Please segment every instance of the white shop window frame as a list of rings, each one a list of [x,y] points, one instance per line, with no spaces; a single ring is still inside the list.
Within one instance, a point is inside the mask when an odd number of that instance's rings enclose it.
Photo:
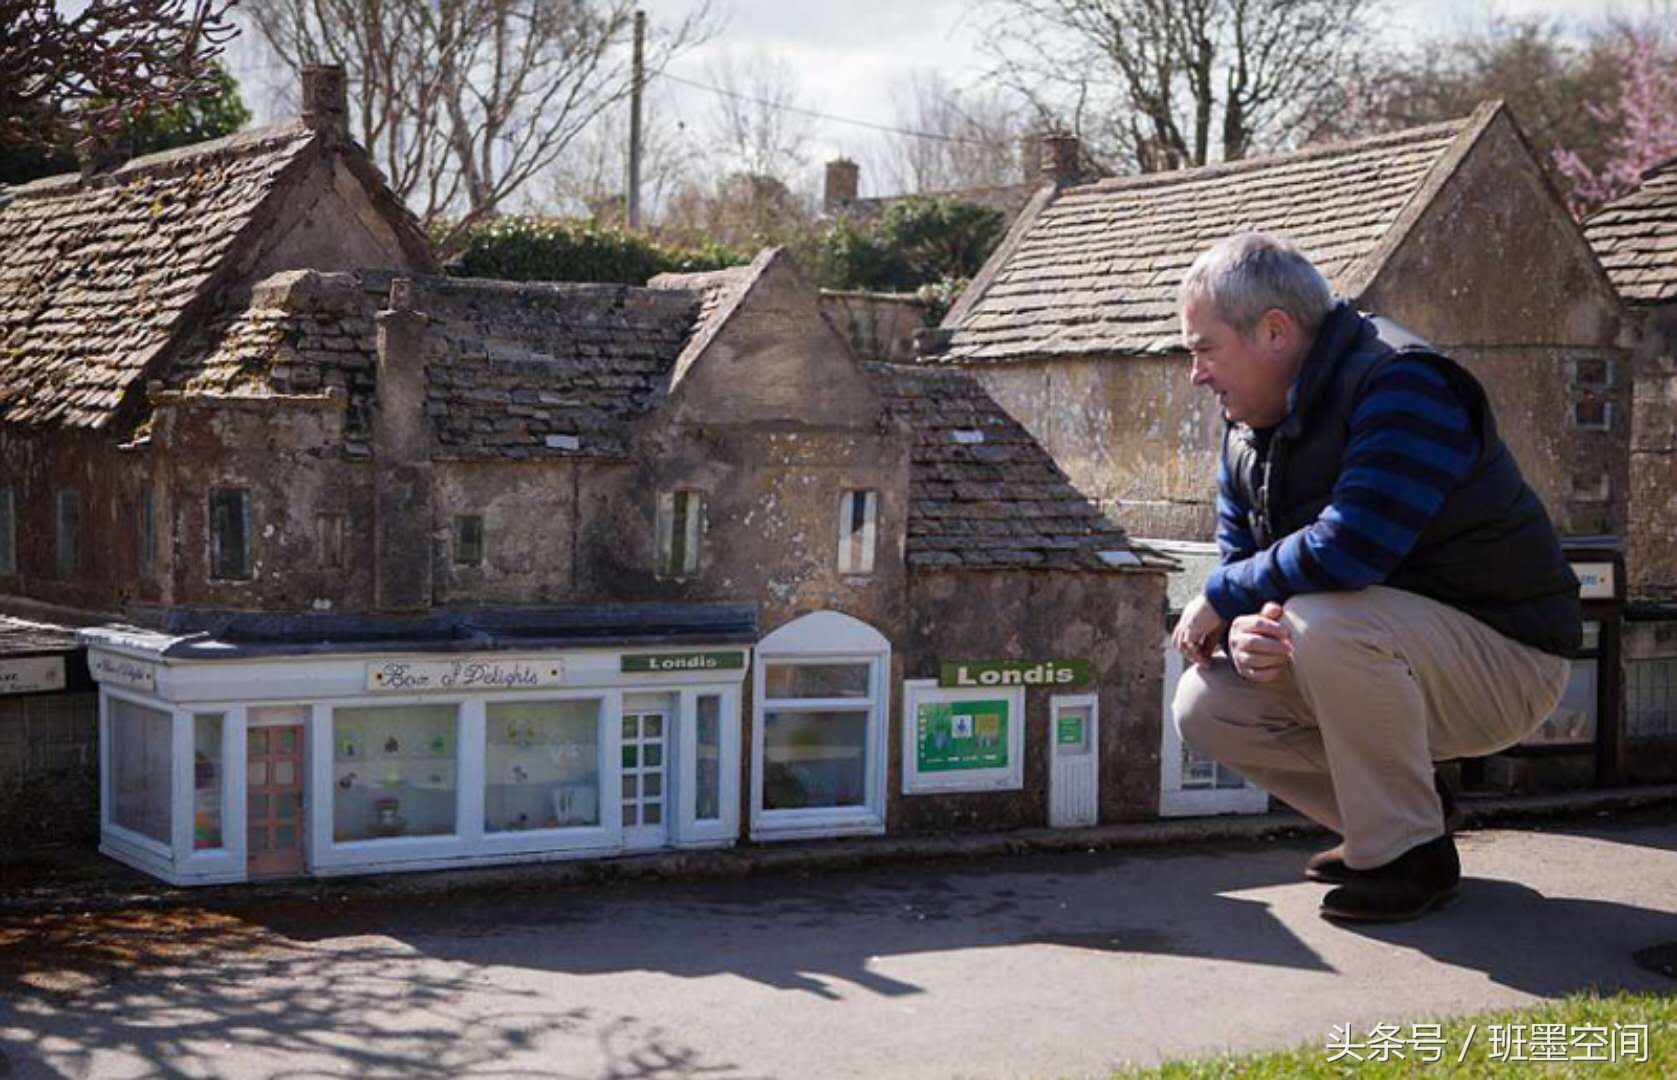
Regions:
[[[1024,687],[940,688],[936,679],[911,679],[903,682],[902,741],[902,791],[904,795],[1022,790],[1026,696]],[[920,772],[918,765],[918,709],[921,704],[949,703],[999,699],[1007,701],[1009,710],[1007,736],[1008,765],[1002,767],[978,769]]]
[[[175,884],[212,884],[245,881],[246,814],[243,707],[223,705],[181,705],[128,690],[101,687],[99,698],[100,850]],[[165,844],[116,824],[112,819],[111,707],[114,700],[164,713],[170,717],[171,757],[169,843]],[[223,847],[200,850],[194,847],[194,786],[195,716],[221,714],[222,718],[222,770],[221,811]]]
[[[1185,660],[1166,637],[1161,644],[1164,670],[1161,716],[1160,795],[1159,813],[1162,817],[1266,813],[1269,805],[1268,793],[1246,781],[1240,788],[1184,788],[1182,772],[1182,743],[1174,721],[1173,702],[1178,682],[1185,669]]]
[[[749,825],[752,839],[773,840],[883,834],[886,820],[886,749],[889,727],[890,641],[868,624],[840,612],[818,611],[801,617],[773,631],[758,643],[753,668],[753,701]],[[845,664],[869,664],[869,698],[814,698],[774,699],[774,711],[854,710],[865,703],[869,711],[864,762],[865,796],[860,806],[767,810],[763,805],[764,747],[764,717],[770,703],[765,697],[765,671],[769,664]]]
[[[736,684],[722,686],[680,689],[675,746],[674,791],[675,819],[669,838],[671,846],[685,848],[732,846],[739,834],[738,778],[740,774],[741,739],[740,734],[740,687]],[[719,749],[718,818],[697,819],[697,760],[698,699],[713,696],[719,698],[718,742]]]

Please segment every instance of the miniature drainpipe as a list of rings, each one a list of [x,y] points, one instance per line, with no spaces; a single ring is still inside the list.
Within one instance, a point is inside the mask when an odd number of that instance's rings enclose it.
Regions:
[[[412,280],[398,277],[392,284],[388,310],[376,314],[377,340],[376,402],[372,422],[374,470],[374,603],[381,612],[425,611],[431,606],[433,577],[431,544],[433,491],[429,423],[426,413],[425,355],[427,316],[415,310],[415,292]]]

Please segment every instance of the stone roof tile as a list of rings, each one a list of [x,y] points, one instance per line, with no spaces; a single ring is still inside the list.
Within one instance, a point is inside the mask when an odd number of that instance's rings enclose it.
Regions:
[[[1331,147],[1173,173],[1115,179],[1065,189],[1011,236],[994,271],[975,283],[976,300],[951,312],[952,343],[938,361],[991,362],[1054,356],[1132,354],[1177,349],[1176,287],[1191,261],[1210,243],[1240,231],[1259,230],[1283,234],[1296,243],[1336,285],[1377,249],[1401,214],[1472,120],[1460,120]]]
[[[1620,297],[1628,303],[1660,303],[1677,297],[1677,159],[1673,159],[1647,173],[1639,189],[1606,205],[1585,221],[1584,232]]]
[[[954,371],[869,363],[889,415],[907,426],[912,439],[907,561],[917,567],[1109,569],[1099,552],[1130,553],[1133,548],[1123,531],[1074,488],[1041,445],[970,376]]]
[[[0,421],[104,427],[128,390],[175,332],[188,305],[196,299],[283,173],[311,143],[315,133],[293,122],[138,159],[106,175],[52,177],[13,189],[0,209]]]

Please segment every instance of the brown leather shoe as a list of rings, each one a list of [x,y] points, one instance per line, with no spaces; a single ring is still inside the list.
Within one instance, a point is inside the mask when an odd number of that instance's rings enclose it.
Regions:
[[[1459,856],[1452,836],[1446,834],[1410,849],[1385,865],[1355,872],[1355,877],[1326,894],[1321,905],[1322,916],[1331,920],[1366,922],[1391,922],[1412,919],[1446,903],[1456,895],[1460,879]]]
[[[1344,846],[1343,843],[1316,853],[1307,860],[1304,875],[1308,880],[1333,884],[1343,884],[1357,878],[1362,872],[1349,867],[1344,863]],[[1435,788],[1439,795],[1442,807],[1446,834],[1453,834],[1463,823],[1463,815],[1457,806],[1453,795],[1441,775],[1435,770]]]

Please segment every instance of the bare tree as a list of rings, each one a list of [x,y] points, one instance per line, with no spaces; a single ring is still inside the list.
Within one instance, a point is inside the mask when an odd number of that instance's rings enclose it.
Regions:
[[[1377,0],[986,0],[994,23],[988,44],[997,78],[1025,96],[1044,121],[1069,127],[1094,148],[1108,166],[1151,172],[1240,158],[1255,150],[1296,141],[1339,97],[1339,86],[1362,57]]]
[[[628,135],[628,112],[626,103],[620,103],[602,113],[542,178],[524,192],[525,207],[531,212],[590,217],[605,224],[625,224]],[[641,198],[649,220],[656,221],[680,184],[706,168],[706,156],[689,125],[672,106],[666,87],[657,83],[648,89],[642,123]]]
[[[76,14],[68,14],[51,0],[0,0],[0,144],[50,150],[81,134],[114,133],[147,112],[218,96],[223,90],[214,62],[236,30],[226,17],[233,0],[92,0]]]
[[[895,88],[896,127],[918,134],[896,134],[887,139],[881,165],[896,191],[927,194],[1019,184],[1024,175],[1020,153],[1029,115],[1019,102],[1010,102],[997,92],[963,93],[936,69],[913,69],[899,79]]]
[[[718,150],[722,173],[775,179],[786,185],[808,163],[807,154],[813,126],[807,114],[812,108],[804,97],[796,70],[788,62],[761,52],[739,55],[725,53],[706,66],[706,78],[717,91],[708,123],[710,141]]]
[[[427,224],[449,221],[440,243],[446,252],[472,223],[492,215],[529,180],[549,168],[596,117],[630,92],[629,41],[635,0],[250,0],[250,15],[261,36],[283,63],[295,70],[314,62],[343,64],[351,84],[354,133],[375,156],[391,183]],[[709,5],[702,4],[679,24],[652,27],[645,62],[652,73],[712,31]]]

